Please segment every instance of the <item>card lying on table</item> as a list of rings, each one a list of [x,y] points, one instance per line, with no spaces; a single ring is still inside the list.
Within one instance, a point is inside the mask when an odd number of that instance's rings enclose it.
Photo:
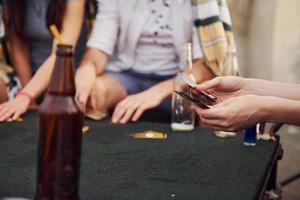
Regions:
[[[150,131],[145,131],[132,134],[130,135],[133,137],[137,139],[167,139],[167,134],[165,133],[149,130]]]

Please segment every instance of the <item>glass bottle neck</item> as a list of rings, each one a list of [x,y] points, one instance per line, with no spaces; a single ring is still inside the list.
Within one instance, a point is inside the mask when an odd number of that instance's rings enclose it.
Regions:
[[[186,44],[182,47],[180,63],[181,67],[180,65],[180,71],[191,70],[192,70],[192,47],[191,43],[188,43]]]
[[[58,45],[56,53],[56,59],[49,86],[48,91],[49,94],[61,95],[66,96],[74,96],[76,91],[75,86],[74,77],[74,73],[72,61],[72,46],[66,45]]]

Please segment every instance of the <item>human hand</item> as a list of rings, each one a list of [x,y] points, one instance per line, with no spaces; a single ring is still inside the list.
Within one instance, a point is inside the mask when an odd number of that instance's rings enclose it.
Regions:
[[[136,121],[138,120],[145,110],[147,110],[153,108],[157,106],[162,102],[163,98],[160,97],[159,93],[149,90],[136,94],[127,96],[127,97],[117,104],[117,105],[114,110],[112,117],[112,122],[115,123],[119,123],[123,124],[128,122],[129,120]]]
[[[29,98],[25,96],[20,95],[11,101],[7,102],[6,102],[0,105],[0,122],[7,121],[5,120],[11,119],[15,120],[21,116],[24,112],[26,112],[30,104],[30,100]]]
[[[96,72],[94,66],[91,64],[86,64],[86,65],[79,67],[79,68],[76,73],[75,77],[76,89],[76,99],[81,103],[83,107],[85,107],[89,96],[95,83],[96,79]]]
[[[270,103],[269,97],[265,97],[253,95],[246,95],[242,96],[234,97],[216,105],[209,109],[203,109],[195,105],[195,109],[199,116],[200,120],[200,125],[203,127],[211,128],[215,130],[230,131],[234,131],[241,130],[254,124],[261,122],[266,121],[266,116],[267,114],[265,108],[266,103]]]
[[[247,83],[245,79],[243,78],[232,76],[224,76],[222,77],[217,77],[211,80],[205,82],[196,86],[194,93],[197,93],[197,89],[199,91],[207,91],[211,92],[215,94],[219,97],[221,101],[224,101],[230,98],[250,93],[250,89],[247,87]]]

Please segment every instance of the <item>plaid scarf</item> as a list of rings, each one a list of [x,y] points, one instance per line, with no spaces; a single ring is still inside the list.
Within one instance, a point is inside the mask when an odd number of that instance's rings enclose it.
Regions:
[[[225,75],[233,75],[231,74],[226,74],[225,71],[229,71],[224,64],[225,61],[228,54],[228,49],[235,49],[235,45],[234,38],[232,30],[232,24],[229,12],[227,5],[226,0],[192,0],[194,16],[195,21],[194,21],[197,31],[204,56],[204,59],[206,64],[216,76]],[[234,68],[238,68],[235,65]]]

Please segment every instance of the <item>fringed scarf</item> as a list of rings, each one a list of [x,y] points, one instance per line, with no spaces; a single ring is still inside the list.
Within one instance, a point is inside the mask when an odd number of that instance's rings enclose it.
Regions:
[[[224,63],[226,59],[227,53],[229,48],[235,50],[235,45],[234,38],[232,30],[232,24],[229,12],[227,5],[226,0],[192,0],[194,16],[195,21],[194,21],[197,31],[204,56],[204,59],[206,64],[216,76],[225,75],[230,75],[223,73],[228,69],[224,69]]]

